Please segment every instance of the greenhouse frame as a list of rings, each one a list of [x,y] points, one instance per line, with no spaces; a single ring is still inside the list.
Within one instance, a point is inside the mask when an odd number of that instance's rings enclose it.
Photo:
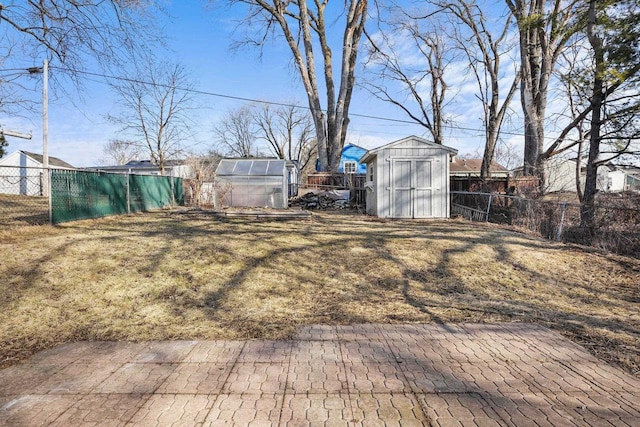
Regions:
[[[222,159],[217,167],[215,180],[218,191],[221,195],[222,206],[237,207],[265,207],[279,209],[284,209],[288,207],[288,181],[289,174],[285,160],[279,159],[251,158],[243,158],[241,159]]]

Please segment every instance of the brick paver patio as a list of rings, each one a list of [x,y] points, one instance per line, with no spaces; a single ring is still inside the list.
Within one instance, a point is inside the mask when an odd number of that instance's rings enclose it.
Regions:
[[[293,341],[189,341],[141,343],[85,342],[70,344],[37,354],[25,363],[0,371],[0,425],[37,426],[109,425],[212,426],[227,425],[274,426],[474,426],[640,426],[640,380],[600,361],[575,344],[549,330],[534,324],[505,324],[309,326],[301,329]]]

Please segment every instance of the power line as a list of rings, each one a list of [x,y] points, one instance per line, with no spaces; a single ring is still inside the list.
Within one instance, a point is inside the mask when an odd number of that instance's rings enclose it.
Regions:
[[[244,97],[214,92],[206,91],[198,89],[180,87],[121,76],[117,76],[82,70],[53,66],[49,68],[90,76],[99,77],[103,79],[108,79],[170,89],[175,89],[186,92],[202,95],[247,102],[278,106],[297,108],[312,111],[312,107],[274,101],[269,101],[261,99]],[[393,118],[355,113],[351,112],[349,116],[382,121],[404,124],[416,125],[420,126],[420,124],[412,120]],[[477,136],[481,136],[485,133],[485,128],[472,128],[443,123],[442,127],[452,130],[471,132],[478,134]],[[500,135],[519,136],[525,136],[520,132],[500,131]],[[544,137],[548,140],[555,141],[555,137]]]
[[[54,68],[60,70],[107,79],[123,81],[157,87],[169,88],[170,89],[174,88],[186,92],[203,95],[255,103],[304,109],[312,111],[312,107],[273,101],[231,95],[190,88],[176,87],[169,85],[121,76],[117,76],[75,69],[50,66],[50,68]],[[420,124],[412,120],[392,118],[355,113],[349,113],[350,116],[370,119],[375,120],[393,122],[403,124],[417,125],[420,126]],[[443,127],[455,130],[460,130],[474,132],[484,132],[484,129],[469,128],[465,127],[443,124]],[[509,134],[521,137],[522,133],[515,133],[501,132],[504,134]]]

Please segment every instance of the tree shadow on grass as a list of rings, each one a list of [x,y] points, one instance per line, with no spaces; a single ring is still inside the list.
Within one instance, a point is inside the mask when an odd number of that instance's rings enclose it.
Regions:
[[[366,217],[320,215],[308,220],[283,222],[266,220],[187,218],[158,213],[136,216],[122,220],[110,219],[60,226],[76,237],[62,243],[45,256],[31,260],[34,267],[25,283],[36,283],[47,274],[46,266],[68,257],[85,243],[97,243],[97,249],[84,255],[87,260],[108,256],[110,247],[124,259],[121,273],[152,283],[149,296],[139,294],[140,304],[159,304],[168,309],[175,322],[187,322],[187,313],[197,313],[207,321],[192,328],[200,330],[215,327],[224,332],[226,338],[288,338],[299,326],[320,323],[334,324],[419,322],[504,321],[534,322],[559,330],[607,360],[616,361],[624,356],[619,354],[626,345],[630,361],[619,363],[631,370],[638,364],[640,335],[637,324],[626,321],[623,313],[601,314],[590,309],[597,302],[579,301],[578,291],[601,296],[613,310],[623,312],[634,307],[633,288],[623,291],[602,285],[594,291],[592,285],[554,275],[553,269],[540,270],[522,262],[522,253],[540,253],[551,259],[566,252],[566,246],[499,229],[452,221],[417,222],[403,221],[376,222]],[[477,282],[484,273],[480,262],[477,270],[462,274],[460,260],[467,256],[529,279],[520,283],[533,295],[537,286],[544,292],[553,290],[559,298],[574,302],[575,306],[560,307],[544,293],[537,298],[504,291],[511,285],[506,281],[489,279],[480,287]],[[612,256],[606,260],[608,266],[628,271],[640,267],[631,260]],[[136,245],[131,267],[124,256],[126,244]],[[199,331],[187,337],[216,337]],[[25,273],[14,266],[9,269],[10,274]],[[89,338],[92,331],[81,333]]]

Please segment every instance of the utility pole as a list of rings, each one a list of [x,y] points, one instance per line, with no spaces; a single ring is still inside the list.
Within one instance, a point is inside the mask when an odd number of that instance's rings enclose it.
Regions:
[[[49,166],[48,143],[48,59],[45,59],[43,66],[43,166],[46,177],[45,184],[45,194],[49,195]]]
[[[27,134],[15,131],[9,130],[0,129],[0,134],[7,136],[9,136],[24,139],[29,139],[29,141],[32,137],[32,133]]]

